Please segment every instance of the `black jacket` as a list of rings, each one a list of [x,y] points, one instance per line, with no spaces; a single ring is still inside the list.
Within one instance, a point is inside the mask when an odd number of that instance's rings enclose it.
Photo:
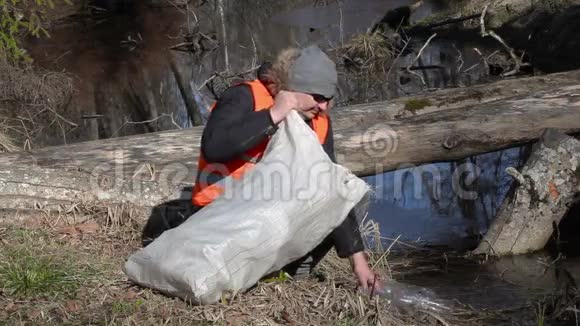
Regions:
[[[265,139],[276,132],[277,126],[272,121],[268,110],[254,111],[253,97],[249,86],[241,84],[230,88],[222,94],[211,114],[203,132],[201,150],[204,157],[208,162],[225,163],[259,144]],[[356,218],[352,210],[343,223],[333,231],[332,238],[339,257],[347,257],[359,251],[363,251],[364,247]],[[335,161],[332,125],[330,124],[327,138],[322,146],[333,162]]]

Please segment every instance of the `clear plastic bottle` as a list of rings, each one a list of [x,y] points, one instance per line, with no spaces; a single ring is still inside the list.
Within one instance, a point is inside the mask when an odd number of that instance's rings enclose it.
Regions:
[[[406,312],[414,312],[418,310],[429,310],[437,313],[452,311],[452,301],[438,299],[434,292],[426,288],[407,284],[400,283],[394,280],[390,280],[384,284],[382,289],[375,289],[374,294],[386,299],[392,305]],[[370,290],[365,290],[363,293],[370,296]]]

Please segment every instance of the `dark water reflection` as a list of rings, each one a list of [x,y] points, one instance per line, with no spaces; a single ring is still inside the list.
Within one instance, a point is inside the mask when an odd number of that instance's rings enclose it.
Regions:
[[[473,245],[479,235],[484,234],[508,190],[512,181],[504,172],[507,167],[520,167],[523,148],[514,148],[480,155],[456,163],[436,163],[403,169],[364,179],[373,187],[375,194],[369,213],[369,217],[380,223],[381,233],[388,237],[395,238],[399,236],[406,241],[415,241],[432,244],[445,245],[458,249],[466,249]]]

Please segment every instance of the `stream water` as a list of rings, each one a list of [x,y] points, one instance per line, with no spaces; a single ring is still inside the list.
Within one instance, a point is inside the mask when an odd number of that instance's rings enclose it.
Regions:
[[[344,0],[340,6],[330,0],[327,6],[314,6],[311,1],[224,1],[224,15],[226,30],[227,60],[222,46],[207,55],[199,56],[168,50],[183,40],[177,36],[192,30],[196,19],[207,36],[221,38],[220,12],[210,4],[186,10],[168,5],[153,8],[136,4],[120,8],[111,8],[95,18],[55,26],[50,39],[30,41],[29,47],[37,63],[55,69],[63,69],[75,75],[76,95],[67,110],[67,117],[75,121],[84,121],[80,128],[55,133],[36,140],[38,146],[93,140],[175,128],[174,123],[188,127],[187,112],[169,64],[173,59],[186,78],[201,86],[216,72],[232,72],[247,71],[287,46],[317,43],[328,49],[334,48],[355,34],[366,30],[390,8],[410,4],[405,0]],[[459,250],[473,246],[479,235],[485,232],[512,182],[504,173],[505,167],[521,165],[523,147],[480,155],[459,162],[431,164],[365,178],[375,191],[368,217],[379,223],[383,236],[406,242],[446,246]],[[545,267],[550,258],[541,254],[527,257],[507,258],[491,264],[456,266],[435,272],[409,274],[404,281],[433,288],[438,294],[486,309],[505,309],[520,305],[554,290],[559,282],[555,266]],[[435,39],[423,53],[419,64],[437,67],[422,72],[429,88],[465,86],[488,81],[489,77],[480,62],[480,57],[472,48],[493,51],[489,44],[471,40]],[[411,78],[401,69],[410,64],[414,55],[400,57],[392,70],[389,81],[363,98],[369,101],[382,100],[417,92],[423,87],[417,78]],[[352,100],[362,101],[361,90],[341,76],[341,93]],[[411,16],[413,20],[441,9],[441,1],[425,1],[425,5]],[[212,94],[204,86],[200,91],[209,103],[212,99]],[[155,120],[146,124],[132,124],[127,121]],[[463,69],[458,69],[458,53],[462,53]],[[425,40],[414,40],[421,45]]]

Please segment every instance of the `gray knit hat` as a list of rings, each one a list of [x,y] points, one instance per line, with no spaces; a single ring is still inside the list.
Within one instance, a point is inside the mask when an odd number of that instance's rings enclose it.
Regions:
[[[289,74],[289,86],[291,90],[306,93],[315,94],[319,94],[325,97],[330,98],[335,95],[337,88],[337,73],[335,64],[329,58],[318,46],[314,45],[302,49],[300,55],[290,69]]]

